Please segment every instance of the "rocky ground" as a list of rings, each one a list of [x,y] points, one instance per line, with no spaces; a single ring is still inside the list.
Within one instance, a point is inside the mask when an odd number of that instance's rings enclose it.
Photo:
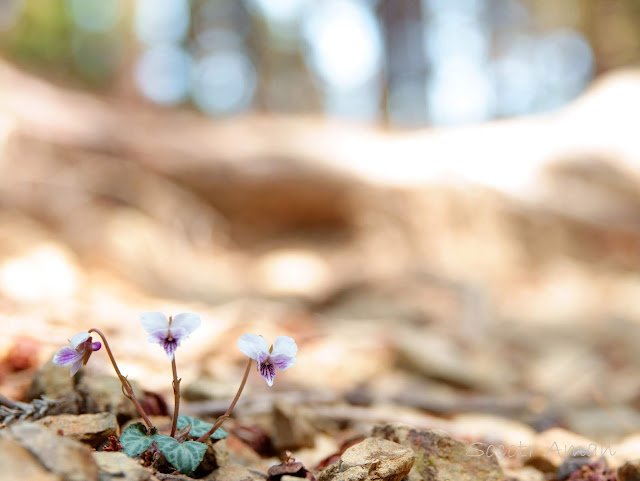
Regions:
[[[245,359],[235,345],[239,334],[258,331],[271,340],[277,335],[291,335],[300,345],[297,365],[278,375],[271,389],[254,370],[232,417],[224,426],[231,436],[215,443],[213,469],[197,476],[225,481],[267,479],[370,480],[468,480],[636,479],[640,465],[640,424],[633,371],[635,324],[618,320],[616,324],[546,325],[544,329],[528,323],[492,322],[475,338],[464,335],[457,324],[427,322],[416,316],[420,306],[378,292],[394,291],[359,289],[316,314],[302,301],[248,297],[212,307],[201,304],[175,303],[173,309],[199,311],[203,317],[201,328],[182,344],[176,354],[183,395],[182,413],[212,421],[226,410],[240,382]],[[133,306],[165,305],[162,300],[143,296],[127,306],[110,304],[107,312],[119,313],[111,319],[89,316],[91,325],[82,320],[57,319],[40,326],[36,317],[8,325],[13,340],[2,359],[2,385],[0,479],[11,479],[31,473],[32,479],[188,479],[183,475],[153,469],[147,461],[132,459],[118,451],[117,435],[139,415],[124,396],[103,349],[72,379],[67,369],[50,364],[51,354],[80,328],[99,327],[106,333],[117,360],[159,429],[168,431],[172,401],[170,364],[160,346],[148,343]],[[43,332],[42,338],[24,332],[37,324]]]
[[[209,444],[207,467],[196,471],[190,478],[148,458],[131,458],[124,454],[118,440],[121,429],[135,414],[129,406],[118,402],[117,383],[108,378],[88,381],[83,376],[78,384],[60,374],[57,368],[46,367],[37,374],[36,383],[42,399],[66,385],[65,396],[55,403],[31,403],[39,408],[34,412],[28,411],[28,405],[14,404],[13,411],[19,419],[8,419],[0,432],[0,461],[3,467],[0,479],[55,480],[186,480],[195,478],[225,481],[294,481],[298,479],[325,481],[513,480],[522,481],[547,480],[633,481],[640,476],[640,437],[632,436],[616,444],[601,444],[561,428],[552,428],[538,433],[527,424],[489,415],[465,415],[446,420],[413,412],[413,421],[429,428],[400,423],[375,424],[376,419],[396,417],[397,407],[392,412],[344,403],[333,407],[339,412],[348,406],[359,414],[345,420],[313,407],[321,404],[317,400],[297,406],[278,401],[268,408],[228,422],[229,437]],[[168,429],[171,418],[156,413],[151,419],[161,432]],[[144,405],[162,410],[156,399],[147,392]],[[95,414],[65,414],[61,412],[78,410],[99,411]],[[398,417],[409,417],[407,412]]]

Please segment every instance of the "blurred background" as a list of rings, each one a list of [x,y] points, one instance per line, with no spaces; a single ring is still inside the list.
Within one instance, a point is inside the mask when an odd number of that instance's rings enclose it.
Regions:
[[[149,345],[138,321],[141,311],[200,312],[205,322],[178,353],[178,362],[191,403],[231,397],[244,367],[235,339],[245,332],[293,336],[301,347],[297,367],[278,375],[276,390],[316,402],[366,407],[394,406],[392,411],[371,411],[360,421],[407,420],[419,424],[472,412],[516,418],[537,430],[559,425],[605,443],[640,430],[640,146],[636,140],[640,111],[640,2],[631,0],[1,0],[0,5],[0,371],[0,392],[21,399],[36,370],[77,331],[95,327],[105,330],[124,371],[149,389],[168,395],[171,370],[157,346]],[[105,359],[96,356],[87,370],[110,372]],[[253,376],[248,391],[264,394],[263,380]]]
[[[371,121],[394,127],[448,126],[547,111],[561,106],[578,96],[595,76],[637,61],[639,48],[636,31],[640,8],[634,1],[469,0],[377,1],[244,0],[166,0],[156,1],[90,0],[33,2],[18,0],[5,0],[0,11],[2,50],[7,58],[60,82],[80,88],[91,88],[115,98],[168,106],[186,106],[215,117],[251,112],[324,114],[334,117]]]

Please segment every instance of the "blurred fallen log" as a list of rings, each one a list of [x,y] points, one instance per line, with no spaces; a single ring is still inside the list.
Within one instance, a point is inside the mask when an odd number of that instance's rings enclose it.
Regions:
[[[217,122],[189,112],[172,113],[139,105],[115,105],[104,98],[58,88],[1,62],[0,69],[0,111],[5,131],[25,141],[97,153],[121,160],[132,161],[187,186],[229,218],[243,218],[248,222],[291,226],[343,224],[348,221],[354,188],[360,185],[415,187],[459,181],[489,187],[517,198],[541,202],[545,206],[586,221],[598,221],[626,229],[639,227],[637,217],[629,215],[630,207],[636,208],[640,199],[632,187],[637,183],[640,149],[635,141],[635,112],[640,112],[640,71],[619,72],[600,81],[578,101],[563,110],[545,115],[450,129],[428,129],[407,133],[391,133],[370,127],[329,120],[254,115]],[[569,194],[585,202],[566,202]]]
[[[431,129],[400,133],[335,121],[258,115],[215,121],[187,111],[168,111],[141,105],[121,104],[99,96],[65,90],[0,62],[0,175],[0,200],[8,212],[24,212],[80,256],[85,267],[95,265],[155,292],[208,300],[245,292],[265,292],[274,279],[260,280],[258,268],[272,247],[297,245],[325,264],[326,284],[320,295],[326,297],[365,280],[409,278],[416,265],[444,279],[458,279],[463,286],[485,286],[500,317],[524,316],[541,318],[640,312],[640,306],[630,298],[634,282],[627,272],[640,267],[640,198],[638,194],[640,153],[634,128],[640,100],[640,72],[622,72],[603,79],[572,105],[551,114],[447,130]],[[608,293],[599,287],[605,273],[609,282]],[[288,261],[274,275],[287,275]],[[3,225],[16,225],[15,217],[8,216]]]

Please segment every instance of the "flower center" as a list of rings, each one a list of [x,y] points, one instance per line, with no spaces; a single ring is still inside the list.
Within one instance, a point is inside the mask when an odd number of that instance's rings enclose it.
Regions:
[[[264,363],[260,363],[259,367],[260,373],[263,377],[269,379],[273,379],[275,376],[275,366],[269,362],[262,362]]]
[[[171,337],[167,337],[164,342],[164,347],[165,351],[169,352],[173,352],[176,348],[177,347],[177,343],[175,339]]]

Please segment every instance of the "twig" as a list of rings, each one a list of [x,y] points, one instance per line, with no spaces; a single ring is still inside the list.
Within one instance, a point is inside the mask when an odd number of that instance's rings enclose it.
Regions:
[[[41,395],[41,398],[32,400],[30,403],[26,403],[8,400],[13,407],[10,407],[5,404],[0,405],[0,418],[5,425],[6,425],[16,420],[34,419],[38,419],[45,416],[51,407],[61,404],[61,400],[53,400]]]

